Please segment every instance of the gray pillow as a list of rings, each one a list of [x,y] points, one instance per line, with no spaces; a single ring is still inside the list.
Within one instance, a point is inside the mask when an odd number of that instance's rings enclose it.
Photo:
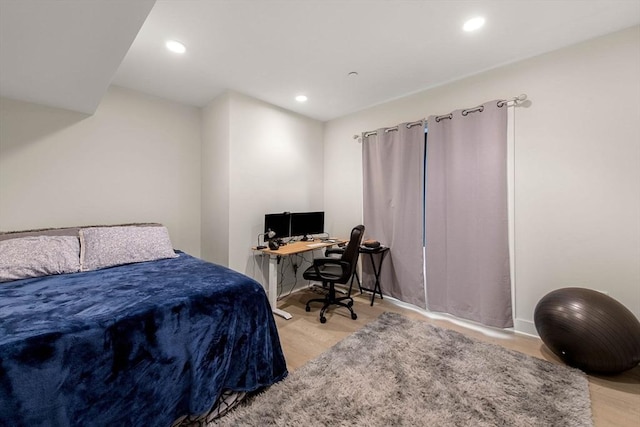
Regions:
[[[80,270],[79,256],[80,248],[78,237],[72,236],[32,236],[0,241],[0,282],[57,274],[74,273]]]
[[[152,226],[148,227],[136,226],[116,226],[114,227],[98,227],[82,228],[79,233],[81,242],[80,259],[81,271],[88,271],[125,264],[177,257],[173,249],[166,227]]]

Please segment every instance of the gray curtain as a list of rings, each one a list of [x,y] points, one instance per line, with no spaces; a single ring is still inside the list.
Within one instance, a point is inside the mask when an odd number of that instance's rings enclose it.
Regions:
[[[453,112],[449,118],[431,116],[428,120],[426,214],[426,254],[427,298],[429,310],[448,313],[495,327],[513,327],[511,300],[508,237],[507,166],[507,106],[498,107],[496,100],[484,104],[481,111],[460,110]]]
[[[390,295],[400,300],[425,308],[423,239],[424,139],[424,124],[409,126],[405,123],[397,125],[397,130],[379,129],[375,135],[363,137],[363,185],[365,238],[377,240],[391,248],[381,268],[381,287],[383,294]],[[370,266],[371,262],[367,257],[361,257],[363,268],[363,282],[365,287],[373,288],[374,280]]]

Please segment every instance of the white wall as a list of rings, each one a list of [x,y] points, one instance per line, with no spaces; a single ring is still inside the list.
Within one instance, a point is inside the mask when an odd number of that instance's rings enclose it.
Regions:
[[[640,318],[640,81],[640,26],[507,66],[384,104],[325,123],[325,207],[332,230],[344,233],[362,218],[361,146],[351,138],[354,134],[479,104],[485,101],[526,93],[532,103],[515,111],[515,194],[516,330],[535,334],[533,311],[540,298],[553,289],[570,286],[578,286],[606,291]]]
[[[161,100],[117,87],[111,87],[93,116],[89,116],[60,109],[0,98],[0,230],[9,230],[78,225],[154,221],[168,226],[174,247],[196,255],[200,255],[200,116],[199,109]]]
[[[229,182],[230,158],[229,159],[230,111],[229,94],[223,94],[215,99],[202,110],[202,145],[201,170],[202,190],[201,195],[202,211],[201,215],[202,231],[202,258],[223,265],[229,265],[229,203],[230,199]]]
[[[235,92],[230,92],[213,101],[203,112],[204,122],[221,121],[209,116],[213,114],[228,115],[228,138],[221,137],[214,141],[204,134],[203,146],[220,145],[217,149],[218,153],[228,153],[227,177],[228,187],[228,203],[219,199],[216,194],[204,190],[213,188],[212,184],[203,182],[203,206],[214,204],[227,209],[228,237],[213,233],[202,235],[203,248],[216,245],[228,246],[228,267],[263,280],[261,261],[254,258],[250,247],[257,244],[258,233],[263,232],[265,214],[273,212],[323,210],[323,138],[322,123]],[[202,158],[203,178],[213,179],[206,169],[216,167],[216,162]],[[218,180],[224,182],[225,176]],[[203,218],[203,223],[209,219]]]

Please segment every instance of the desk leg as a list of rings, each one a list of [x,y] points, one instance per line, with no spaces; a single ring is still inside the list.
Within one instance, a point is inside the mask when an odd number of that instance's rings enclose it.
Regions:
[[[277,283],[278,285],[277,271],[278,257],[274,255],[270,255],[269,260],[269,266],[268,289],[268,296],[269,302],[272,308],[272,312],[277,315],[282,317],[287,320],[292,318],[291,314],[283,310],[277,308]]]

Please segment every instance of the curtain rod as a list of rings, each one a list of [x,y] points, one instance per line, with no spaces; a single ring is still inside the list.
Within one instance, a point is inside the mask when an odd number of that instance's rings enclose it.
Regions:
[[[406,126],[408,128],[419,125],[424,125],[425,119],[420,119],[420,120],[413,122],[407,123]],[[398,126],[394,126],[394,127],[385,128],[384,132],[386,133],[392,131],[396,131],[398,130]],[[377,134],[377,131],[369,131],[371,132],[367,132],[363,133],[364,137]],[[358,135],[354,135],[354,137],[359,137]]]
[[[497,106],[500,108],[506,105],[511,102],[513,102],[512,106],[514,106],[521,102],[525,101],[527,98],[527,94],[521,94],[517,96],[509,99],[506,99],[497,101]],[[467,109],[463,109],[461,113],[463,116],[467,116],[469,113],[478,112],[482,112],[484,109],[484,105],[479,106]],[[453,119],[453,112],[448,114],[435,117],[435,121],[438,122],[445,119]]]
[[[514,106],[521,102],[525,101],[527,98],[527,94],[521,94],[512,98],[500,100],[497,102],[497,106],[501,108],[505,105],[507,105],[512,102],[511,106]],[[463,110],[462,113],[465,116],[470,113],[475,112],[482,112],[485,107],[481,105],[479,106]],[[352,139],[359,139],[362,137],[367,137],[373,135],[377,135],[377,131],[369,131],[367,132],[363,132],[362,135],[354,135]],[[407,123],[407,128],[421,124],[423,124],[427,119],[423,119],[413,122]],[[446,119],[450,119],[454,116],[450,113],[445,115],[435,117],[435,120],[439,122],[441,120]],[[393,127],[385,128],[384,130],[386,134],[386,132],[398,130],[398,125]]]

